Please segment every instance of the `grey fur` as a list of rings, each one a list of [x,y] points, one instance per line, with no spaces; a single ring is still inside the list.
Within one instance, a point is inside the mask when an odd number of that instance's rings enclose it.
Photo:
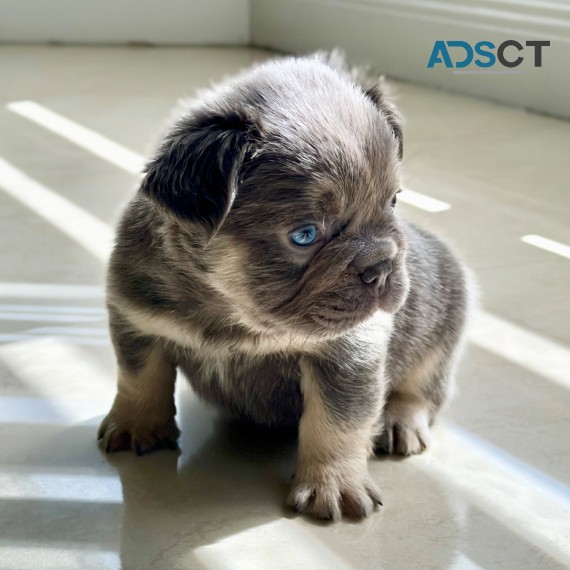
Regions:
[[[337,54],[265,63],[207,94],[200,102],[186,108],[147,167],[142,186],[122,217],[109,269],[108,296],[113,341],[119,365],[119,395],[98,434],[106,450],[135,449],[139,452],[174,445],[178,434],[172,419],[172,366],[181,368],[199,396],[235,414],[268,426],[295,426],[301,421],[299,468],[290,502],[296,508],[322,518],[367,515],[380,501],[363,463],[374,439],[378,452],[419,453],[427,444],[427,427],[448,399],[469,305],[469,290],[464,270],[445,245],[429,233],[399,219],[391,207],[400,186],[398,169],[403,147],[399,114],[385,96],[378,79],[348,68]],[[320,226],[323,238],[317,245],[302,249],[290,243],[287,232],[310,221]],[[346,461],[337,461],[318,459],[346,451]],[[163,439],[151,437],[158,425]]]

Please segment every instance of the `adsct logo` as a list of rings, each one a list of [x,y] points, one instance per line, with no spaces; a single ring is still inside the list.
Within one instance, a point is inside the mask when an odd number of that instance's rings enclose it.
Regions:
[[[516,40],[506,40],[497,46],[491,41],[480,41],[473,45],[465,41],[456,40],[452,41],[437,40],[434,45],[427,67],[431,68],[442,67],[453,69],[453,73],[521,73],[524,69],[517,69],[524,62],[526,58],[532,60],[535,68],[542,67],[542,49],[550,45],[550,41],[542,40],[526,41],[524,46]]]

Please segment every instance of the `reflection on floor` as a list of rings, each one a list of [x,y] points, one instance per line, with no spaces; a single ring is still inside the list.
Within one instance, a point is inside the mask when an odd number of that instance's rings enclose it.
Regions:
[[[362,523],[318,524],[292,515],[282,506],[294,465],[295,441],[224,421],[197,400],[182,382],[177,389],[182,431],[182,454],[163,452],[149,457],[101,456],[95,444],[95,430],[114,394],[114,365],[106,329],[103,287],[104,263],[119,210],[137,183],[137,168],[177,98],[269,55],[246,49],[0,47],[0,234],[0,449],[0,569],[111,569],[115,568],[288,569],[558,569],[570,567],[570,368],[569,287],[570,199],[567,170],[570,123],[406,84],[397,84],[398,102],[407,118],[402,212],[451,240],[478,275],[484,309],[474,322],[467,354],[459,370],[459,395],[435,433],[433,449],[427,455],[403,461],[372,460],[370,470],[383,489],[386,508]]]

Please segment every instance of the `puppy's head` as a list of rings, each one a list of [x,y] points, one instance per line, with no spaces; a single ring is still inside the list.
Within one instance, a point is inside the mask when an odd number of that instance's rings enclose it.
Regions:
[[[399,183],[398,167],[403,148],[397,113],[376,86],[366,89],[317,59],[293,59],[262,65],[215,92],[181,118],[165,140],[156,157],[150,163],[141,189],[190,234],[201,237],[197,251],[208,283],[223,296],[237,321],[255,331],[320,337],[340,335],[380,310],[393,314],[402,306],[409,286],[404,261],[406,245],[394,211]]]

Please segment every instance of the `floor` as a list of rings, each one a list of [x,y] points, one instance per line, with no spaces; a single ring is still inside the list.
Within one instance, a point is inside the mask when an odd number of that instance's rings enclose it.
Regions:
[[[294,465],[295,443],[220,422],[215,412],[197,401],[184,383],[177,386],[182,453],[164,452],[142,458],[102,455],[95,444],[96,427],[113,399],[115,368],[106,330],[103,293],[104,267],[118,213],[136,185],[138,167],[177,98],[269,55],[248,49],[0,47],[0,569],[295,569],[458,569],[570,569],[570,247],[570,123],[409,84],[396,84],[397,101],[406,118],[404,171],[407,188],[400,211],[449,239],[477,274],[483,305],[473,323],[468,348],[458,373],[459,395],[436,429],[432,451],[404,461],[371,460],[370,470],[383,489],[385,509],[361,523],[318,524],[292,515],[282,506]]]

